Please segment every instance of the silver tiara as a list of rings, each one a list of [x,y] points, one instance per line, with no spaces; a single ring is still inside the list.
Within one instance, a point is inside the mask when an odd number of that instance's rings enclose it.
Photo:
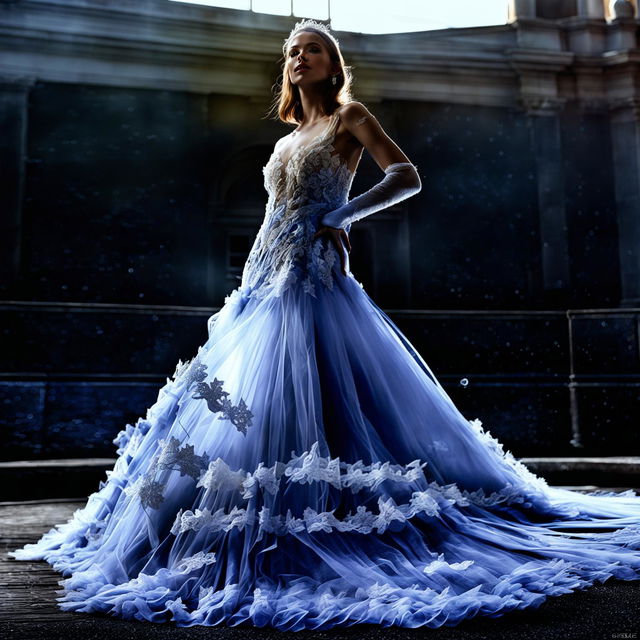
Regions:
[[[330,31],[327,25],[324,24],[313,19],[308,18],[299,21],[295,24],[288,37],[284,39],[283,50],[286,50],[288,44],[295,34],[302,30],[309,29],[314,29],[320,31],[324,35],[332,40],[337,45],[339,44],[337,39]]]

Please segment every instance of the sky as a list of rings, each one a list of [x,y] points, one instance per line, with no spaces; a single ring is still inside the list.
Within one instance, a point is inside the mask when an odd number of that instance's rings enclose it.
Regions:
[[[480,26],[502,24],[506,23],[508,0],[304,0],[172,0],[196,4],[239,9],[252,9],[256,12],[290,16],[293,3],[293,16],[303,18],[313,18],[325,21],[331,18],[331,26],[334,30],[367,33],[385,33],[419,31],[457,27]],[[328,12],[329,4],[331,13],[330,17]]]

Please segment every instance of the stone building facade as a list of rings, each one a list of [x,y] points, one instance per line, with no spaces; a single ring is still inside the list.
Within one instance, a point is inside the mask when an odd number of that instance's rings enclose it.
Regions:
[[[511,0],[506,24],[387,35],[336,32],[348,64],[354,68],[354,98],[365,103],[418,167],[423,180],[423,192],[403,204],[362,221],[352,229],[352,270],[375,300],[399,322],[470,417],[482,415],[517,453],[640,448],[634,427],[640,412],[639,316],[640,298],[640,124],[638,24],[636,2]],[[291,129],[267,117],[283,40],[297,19],[157,0],[1,0],[0,5],[0,192],[0,305],[4,325],[0,393],[5,400],[0,422],[11,426],[5,455],[82,455],[74,444],[87,420],[98,420],[92,447],[104,452],[111,434],[149,404],[169,367],[204,340],[204,320],[237,284],[244,259],[263,217],[266,200],[261,171],[277,139]],[[382,172],[365,152],[351,195],[357,195],[379,180]],[[473,383],[464,389],[457,384],[464,375]]]

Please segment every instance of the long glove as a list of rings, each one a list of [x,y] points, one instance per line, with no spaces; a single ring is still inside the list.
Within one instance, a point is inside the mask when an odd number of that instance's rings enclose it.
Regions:
[[[382,180],[367,191],[359,195],[340,207],[325,214],[320,221],[321,225],[336,228],[345,228],[352,223],[374,213],[397,203],[419,192],[422,186],[416,166],[409,162],[397,162],[389,165],[384,170],[385,176]]]

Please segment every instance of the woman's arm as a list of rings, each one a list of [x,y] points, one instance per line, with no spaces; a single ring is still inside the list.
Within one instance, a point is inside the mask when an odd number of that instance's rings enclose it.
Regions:
[[[385,177],[370,189],[339,208],[324,215],[320,221],[323,226],[343,229],[355,221],[395,204],[419,192],[422,186],[416,168],[402,151],[386,133],[377,120],[363,104],[354,101],[347,104],[341,108],[340,117],[345,126],[363,145],[385,173]]]
[[[339,112],[341,121],[345,126],[363,145],[383,171],[387,165],[398,162],[410,162],[408,158],[390,137],[386,133],[374,115],[361,102],[353,101],[341,106]]]

